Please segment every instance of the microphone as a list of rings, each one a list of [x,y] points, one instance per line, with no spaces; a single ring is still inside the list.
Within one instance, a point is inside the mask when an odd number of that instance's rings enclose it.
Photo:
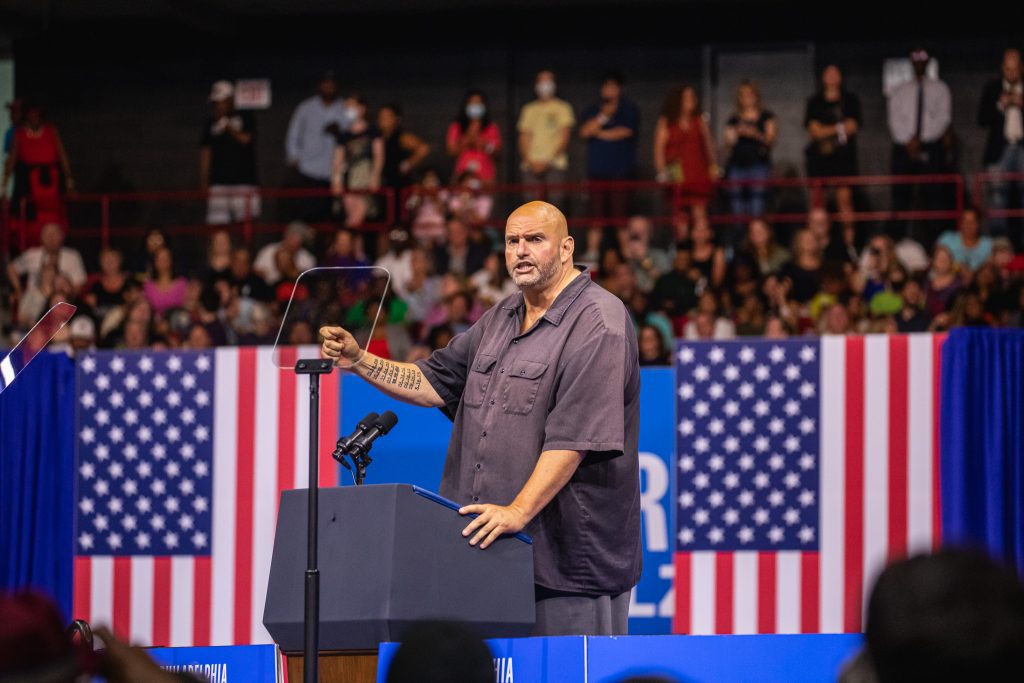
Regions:
[[[370,412],[359,421],[354,432],[346,437],[339,438],[332,456],[337,460],[347,467],[348,465],[343,456],[348,453],[353,443],[373,425],[380,418],[376,412]]]
[[[353,439],[348,445],[347,451],[354,457],[362,457],[366,455],[370,449],[373,442],[381,436],[385,435],[397,424],[398,420],[397,416],[391,411],[386,411],[382,414],[374,417],[368,429],[359,433]]]

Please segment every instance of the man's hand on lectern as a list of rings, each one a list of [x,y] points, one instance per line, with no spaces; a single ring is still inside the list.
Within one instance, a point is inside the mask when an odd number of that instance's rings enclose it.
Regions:
[[[489,504],[474,504],[460,508],[459,513],[463,515],[475,514],[479,515],[468,524],[461,534],[465,537],[475,533],[468,544],[473,545],[480,543],[480,548],[485,549],[493,542],[503,534],[517,533],[523,529],[529,521],[526,514],[514,505],[504,506]]]
[[[324,326],[318,331],[324,340],[322,346],[322,352],[325,357],[331,358],[336,366],[343,367],[351,366],[359,357],[360,349],[352,334],[341,327],[331,326]],[[342,361],[348,361],[348,366],[341,365]]]

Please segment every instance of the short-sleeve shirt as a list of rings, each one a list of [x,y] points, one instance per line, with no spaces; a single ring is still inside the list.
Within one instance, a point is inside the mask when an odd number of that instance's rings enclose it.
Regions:
[[[86,282],[87,276],[82,258],[78,251],[68,247],[61,247],[55,259],[43,247],[32,247],[23,252],[11,262],[11,266],[18,275],[26,276],[28,288],[39,288],[41,283],[41,276],[44,266],[49,263],[55,265],[57,272],[65,276],[74,287],[80,287]]]
[[[501,148],[501,136],[498,126],[492,122],[482,129],[479,138],[483,145],[490,148],[490,153],[485,149],[467,149],[461,152],[456,160],[455,169],[456,178],[465,171],[472,171],[484,182],[492,182],[496,180],[496,168],[494,156]],[[450,124],[447,132],[446,139],[449,144],[455,144],[463,137],[464,132],[459,122],[455,121]]]
[[[587,169],[589,177],[604,179],[627,179],[633,177],[636,167],[636,143],[639,131],[640,115],[637,106],[625,98],[620,98],[616,110],[602,126],[602,130],[624,127],[632,131],[632,136],[619,140],[610,141],[592,137],[587,140]],[[581,120],[587,121],[597,116],[601,112],[602,103],[598,102],[593,104],[585,111]]]
[[[976,270],[991,258],[993,245],[991,237],[981,235],[974,247],[968,247],[964,244],[961,234],[955,231],[946,231],[939,236],[938,243],[949,249],[956,263],[967,265],[971,270]]]
[[[525,161],[538,161],[549,162],[553,168],[563,170],[567,168],[567,155],[565,151],[558,152],[562,142],[563,131],[574,126],[575,120],[571,105],[560,99],[554,98],[546,101],[536,100],[527,104],[522,108],[517,126],[518,131],[527,133],[531,136]]]
[[[857,174],[856,134],[849,135],[844,143],[835,136],[811,142],[807,149],[808,174],[815,177],[824,176],[851,176]],[[804,120],[805,129],[812,120],[825,125],[834,125],[846,119],[851,119],[860,124],[862,119],[860,102],[858,96],[844,90],[839,100],[829,102],[821,91],[808,100]]]
[[[771,163],[771,149],[766,143],[753,137],[739,135],[731,153],[728,164],[729,168],[748,168],[753,166]],[[771,111],[763,110],[756,120],[744,119],[738,114],[734,114],[727,120],[727,126],[736,127],[743,123],[754,126],[763,135],[766,131],[768,122],[776,118]]]
[[[209,184],[214,185],[256,185],[255,144],[255,120],[249,112],[233,112],[227,119],[226,124],[211,117],[207,119],[201,137],[201,146],[210,148],[210,157]],[[232,135],[226,126],[230,126],[239,132],[254,136],[248,144],[241,143]]]
[[[640,379],[636,337],[628,312],[622,302],[592,281],[585,270],[564,288],[542,318],[524,334],[520,332],[526,309],[521,291],[488,310],[468,331],[453,338],[449,345],[416,364],[445,403],[444,411],[455,421],[441,481],[441,494],[462,504],[483,503],[506,505],[513,501],[533,472],[542,451],[575,450],[586,454],[570,480],[526,528],[534,541],[535,583],[546,588],[597,595],[616,595],[630,589],[639,580],[641,565],[638,444]]]

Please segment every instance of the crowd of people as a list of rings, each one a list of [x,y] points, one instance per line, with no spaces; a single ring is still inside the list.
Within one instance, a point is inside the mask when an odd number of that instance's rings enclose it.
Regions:
[[[326,73],[312,96],[298,105],[288,126],[285,150],[293,187],[317,191],[283,204],[292,217],[279,239],[256,250],[236,242],[229,227],[262,213],[253,147],[258,132],[251,112],[235,110],[232,82],[214,82],[200,144],[200,182],[207,193],[208,244],[203,258],[190,257],[166,233],[154,228],[139,251],[104,248],[88,269],[83,254],[68,243],[59,204],[62,192],[72,189],[71,165],[58,133],[35,102],[12,102],[2,187],[14,180],[6,218],[29,246],[7,263],[7,303],[0,321],[14,339],[57,300],[81,307],[63,342],[70,348],[204,347],[213,345],[273,343],[292,296],[308,299],[288,316],[281,341],[312,344],[325,305],[313,304],[317,292],[292,288],[297,275],[315,266],[379,266],[362,277],[345,276],[345,294],[328,309],[380,356],[400,360],[419,359],[471,325],[487,308],[515,291],[504,263],[503,226],[489,191],[498,180],[504,137],[482,91],[470,90],[448,129],[443,149],[451,159],[450,174],[428,164],[432,146],[404,126],[402,107],[391,102],[372,112],[359,94],[342,95],[334,73]],[[515,129],[523,200],[541,197],[564,207],[572,135],[586,140],[586,177],[593,185],[584,223],[575,223],[575,256],[602,285],[622,299],[633,314],[644,364],[668,364],[673,339],[726,339],[736,336],[942,331],[958,325],[1017,326],[1024,324],[1024,259],[1013,223],[968,207],[945,232],[916,232],[907,220],[871,225],[853,220],[856,191],[838,182],[806,212],[806,224],[771,224],[765,219],[779,127],[754,81],[741,82],[721,141],[715,141],[695,87],[674,88],[666,98],[652,134],[654,170],[674,216],[669,226],[634,212],[633,196],[616,182],[636,180],[640,110],[624,93],[624,77],[611,72],[602,79],[598,100],[579,111],[558,96],[555,73],[545,70],[536,75],[535,99],[523,106]],[[929,53],[917,49],[909,56],[914,75],[888,93],[893,174],[937,173],[955,169],[956,138],[951,128],[951,89],[929,72]],[[839,66],[822,69],[819,90],[805,105],[807,176],[844,179],[858,174],[856,140],[863,124],[858,97],[845,87]],[[1019,51],[1005,51],[1000,74],[982,93],[977,121],[989,131],[984,163],[989,171],[1024,172],[1024,88]],[[935,185],[896,184],[891,207],[952,208]],[[363,230],[364,224],[385,215],[376,191],[389,187],[403,202],[402,220],[385,231]],[[988,206],[1005,209],[1024,182],[992,182]],[[714,221],[714,198],[722,198],[735,222]]]

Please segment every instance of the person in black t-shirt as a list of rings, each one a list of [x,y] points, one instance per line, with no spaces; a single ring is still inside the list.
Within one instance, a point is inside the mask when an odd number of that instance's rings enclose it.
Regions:
[[[821,90],[808,100],[804,123],[810,139],[806,152],[807,175],[811,177],[848,177],[858,175],[856,140],[861,122],[860,98],[844,89],[842,71],[835,65],[829,65],[822,71]],[[841,220],[851,223],[849,216],[853,211],[852,191],[849,186],[844,185],[835,187],[837,210]]]
[[[260,199],[258,195],[255,156],[255,123],[251,113],[236,111],[234,107],[234,87],[229,81],[218,81],[213,85],[209,99],[212,104],[212,116],[207,119],[201,136],[200,187],[208,192],[207,224],[224,224],[250,220],[260,215]]]
[[[341,131],[334,127],[330,130],[335,136],[337,145],[335,149],[331,181],[332,193],[342,197],[346,217],[345,221],[346,227],[359,227],[371,216],[375,207],[374,197],[364,192],[375,193],[380,189],[384,164],[384,142],[380,129],[367,121],[367,105],[360,95],[352,94],[345,99],[345,111],[348,119],[352,122],[347,131]]]
[[[760,91],[753,81],[743,81],[737,89],[735,113],[728,119],[724,135],[726,147],[731,151],[727,164],[727,179],[731,181],[764,181],[770,178],[772,170],[771,149],[776,140],[777,128],[774,114],[762,107]],[[730,191],[733,214],[748,218],[760,217],[764,212],[766,188],[755,184],[735,187]]]

